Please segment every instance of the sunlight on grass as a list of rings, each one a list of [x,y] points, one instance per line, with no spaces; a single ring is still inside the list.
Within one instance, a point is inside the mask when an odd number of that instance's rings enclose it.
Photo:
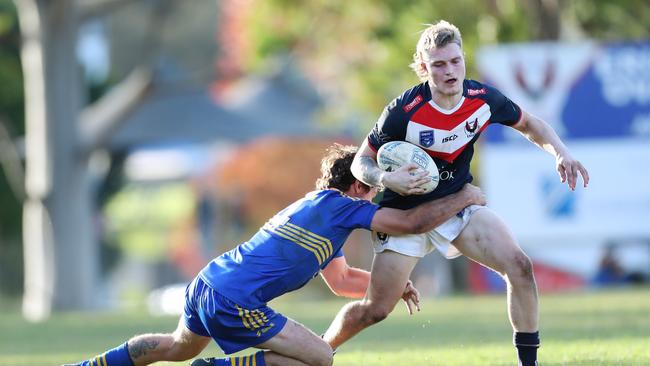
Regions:
[[[515,365],[515,350],[511,343],[512,332],[508,323],[504,296],[459,296],[425,301],[421,312],[409,317],[400,303],[388,319],[358,335],[340,348],[335,358],[335,365],[393,366],[410,365],[452,366],[459,365]],[[539,352],[542,366],[556,366],[650,365],[650,288],[641,288],[618,291],[549,295],[541,296],[541,324],[542,346]],[[58,314],[44,324],[28,324],[15,313],[0,312],[0,365],[25,366],[55,365],[79,360],[95,355],[120,344],[135,334],[151,332],[167,332],[175,329],[177,317],[154,317],[137,314],[112,314],[72,313]],[[271,306],[318,332],[323,332],[339,309],[346,301],[342,299],[314,301],[293,294],[282,300],[273,302]],[[203,352],[202,356],[218,356],[223,354],[212,344]],[[160,365],[181,365],[186,363],[160,363]]]

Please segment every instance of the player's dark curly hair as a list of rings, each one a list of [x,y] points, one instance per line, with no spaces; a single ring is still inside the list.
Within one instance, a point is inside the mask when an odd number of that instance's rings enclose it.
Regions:
[[[353,160],[358,149],[355,145],[343,145],[335,143],[326,150],[326,154],[321,161],[321,177],[316,180],[316,189],[320,190],[334,188],[343,192],[347,191],[356,179],[353,175],[350,169]]]

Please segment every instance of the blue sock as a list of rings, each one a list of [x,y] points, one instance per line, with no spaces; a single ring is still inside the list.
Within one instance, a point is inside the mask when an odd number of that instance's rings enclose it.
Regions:
[[[230,365],[239,366],[265,366],[264,355],[264,351],[259,351],[254,354],[246,356],[232,357],[219,358],[214,360],[214,366],[232,366]]]
[[[128,353],[127,342],[108,351],[103,354],[94,357],[81,363],[80,366],[134,366],[132,361]]]
[[[539,333],[538,331],[533,333],[516,332],[514,335],[514,343],[516,347],[518,352],[519,364],[521,366],[537,366],[537,350],[540,344]]]

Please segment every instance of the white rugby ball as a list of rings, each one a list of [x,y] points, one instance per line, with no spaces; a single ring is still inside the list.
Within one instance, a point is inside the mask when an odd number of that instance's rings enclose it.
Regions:
[[[430,181],[422,186],[424,193],[428,193],[432,191],[438,186],[439,180],[439,171],[433,159],[420,147],[404,141],[392,141],[381,146],[377,154],[377,161],[379,168],[385,171],[394,171],[398,169],[402,166],[409,163],[415,163],[419,168],[428,173]]]

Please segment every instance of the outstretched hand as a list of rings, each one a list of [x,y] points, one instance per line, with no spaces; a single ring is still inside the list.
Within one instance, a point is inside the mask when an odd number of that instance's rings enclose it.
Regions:
[[[577,180],[578,172],[582,176],[583,184],[582,186],[586,188],[589,182],[589,176],[588,172],[580,162],[569,155],[562,155],[557,157],[556,162],[556,169],[560,177],[562,183],[566,182],[571,190],[575,190]]]
[[[421,186],[430,181],[430,179],[427,172],[421,169],[415,163],[409,163],[392,172],[386,172],[382,182],[384,186],[399,194],[404,196],[406,195],[423,194],[424,190]]]
[[[403,293],[402,298],[407,308],[409,315],[413,315],[413,307],[419,312],[421,307],[419,305],[420,301],[420,297],[419,292],[413,285],[412,281],[409,280]]]
[[[487,204],[486,196],[480,188],[471,184],[472,183],[467,183],[462,187],[461,193],[467,195],[471,204],[483,206]]]

